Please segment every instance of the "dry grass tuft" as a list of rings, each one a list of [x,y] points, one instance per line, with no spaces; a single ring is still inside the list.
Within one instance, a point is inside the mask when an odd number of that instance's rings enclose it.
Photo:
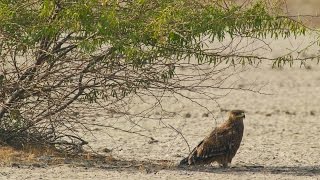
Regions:
[[[27,146],[22,149],[16,149],[12,147],[8,146],[4,146],[0,145],[0,166],[16,166],[14,165],[21,166],[19,165],[26,166],[30,166],[40,167],[49,165],[68,164],[80,165],[89,164],[93,166],[103,163],[112,164],[117,162],[117,159],[110,154],[108,156],[100,155],[90,152],[85,152],[81,154],[76,155],[72,154],[68,154],[59,152],[53,147],[38,146],[32,145]]]
[[[36,156],[32,152],[28,152],[20,150],[17,150],[11,147],[10,147],[4,146],[6,147],[0,147],[0,165],[9,165],[18,162],[26,162],[31,163],[35,162],[35,158]]]
[[[12,147],[8,146],[0,146],[0,165],[10,165],[15,163],[19,163],[30,164],[38,162],[38,157],[43,156],[59,156],[59,154],[54,148],[39,146],[33,146],[29,145],[31,146],[27,146],[22,149],[16,149]]]

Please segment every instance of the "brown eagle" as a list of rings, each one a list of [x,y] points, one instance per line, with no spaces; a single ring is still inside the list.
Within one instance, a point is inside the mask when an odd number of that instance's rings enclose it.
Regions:
[[[227,167],[229,163],[231,163],[232,159],[235,155],[240,145],[242,139],[244,128],[243,120],[245,117],[244,110],[233,110],[229,112],[229,119],[221,125],[217,127],[203,140],[193,149],[189,156],[180,161],[180,165],[194,165],[209,164],[216,161],[220,166]]]

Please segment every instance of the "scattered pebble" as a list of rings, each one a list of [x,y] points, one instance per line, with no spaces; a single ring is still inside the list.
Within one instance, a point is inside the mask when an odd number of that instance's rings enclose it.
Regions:
[[[185,116],[185,118],[190,118],[191,116],[191,114],[190,113],[186,113]]]
[[[311,70],[312,68],[312,66],[308,65],[307,65],[304,67],[308,70]]]
[[[158,140],[153,139],[147,142],[149,143],[150,144],[151,144],[159,142]]]
[[[313,111],[310,111],[310,115],[313,116],[315,116],[315,111],[311,110]]]
[[[243,88],[246,86],[243,84],[238,84],[238,88],[242,89]]]
[[[202,117],[209,117],[209,114],[208,113],[204,113],[203,112]]]
[[[104,148],[102,151],[106,153],[108,153],[112,152],[112,150],[107,148]]]
[[[295,112],[285,111],[285,114],[290,115],[296,115],[296,113]]]

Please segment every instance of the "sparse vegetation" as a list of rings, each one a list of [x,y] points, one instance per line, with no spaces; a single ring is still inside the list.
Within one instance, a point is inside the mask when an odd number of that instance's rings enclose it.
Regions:
[[[277,67],[295,60],[289,55],[272,59],[240,50],[244,47],[239,45],[243,40],[250,41],[269,37],[276,38],[303,35],[307,29],[296,21],[279,15],[267,8],[266,4],[262,1],[244,6],[220,0],[205,4],[201,1],[181,0],[171,0],[103,1],[99,0],[85,1],[52,0],[36,1],[22,0],[24,1],[0,1],[0,140],[11,146],[22,149],[30,145],[41,147],[53,147],[65,152],[74,153],[82,152],[82,148],[87,142],[82,139],[80,131],[90,131],[89,126],[95,126],[96,124],[82,120],[81,109],[103,107],[113,113],[125,115],[126,111],[119,111],[118,107],[124,107],[133,97],[152,96],[156,101],[155,106],[159,104],[161,98],[165,95],[177,95],[187,99],[186,93],[194,93],[212,100],[219,98],[224,95],[218,95],[207,92],[222,89],[232,90],[237,88],[224,85],[225,80],[240,70],[242,66],[258,64],[263,60],[272,60]],[[192,74],[177,72],[178,67],[191,70]],[[232,48],[221,43],[228,38],[229,44],[237,46]],[[223,44],[213,48],[208,47],[216,42]],[[204,84],[209,79],[214,80],[214,84]],[[230,69],[230,73],[222,74]],[[187,118],[192,115],[185,114]],[[256,90],[240,88],[244,90]]]

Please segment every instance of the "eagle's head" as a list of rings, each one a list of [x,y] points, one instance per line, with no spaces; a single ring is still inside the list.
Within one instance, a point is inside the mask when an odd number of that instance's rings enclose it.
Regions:
[[[239,120],[243,120],[245,117],[245,112],[242,110],[233,110],[229,112],[229,120],[234,121]]]

